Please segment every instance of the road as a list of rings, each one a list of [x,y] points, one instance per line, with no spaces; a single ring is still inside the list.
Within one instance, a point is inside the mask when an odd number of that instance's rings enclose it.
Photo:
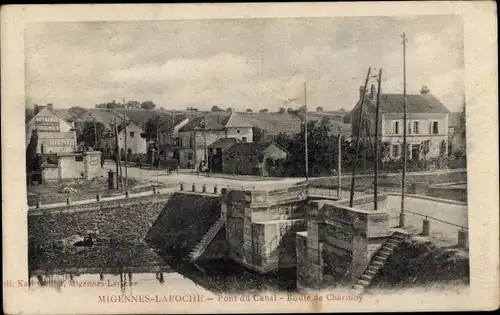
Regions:
[[[212,190],[214,185],[220,188],[226,187],[236,189],[246,188],[249,189],[277,189],[290,186],[305,180],[305,178],[289,178],[266,180],[259,181],[253,180],[230,179],[226,178],[208,177],[203,174],[198,175],[190,173],[178,173],[174,172],[169,174],[164,170],[152,170],[129,166],[128,169],[128,174],[129,178],[134,178],[142,180],[146,180],[155,181],[160,183],[173,184],[183,183],[187,186],[196,185],[208,185],[207,189]],[[107,162],[104,166],[105,169],[110,170],[115,170],[116,168],[115,164]]]

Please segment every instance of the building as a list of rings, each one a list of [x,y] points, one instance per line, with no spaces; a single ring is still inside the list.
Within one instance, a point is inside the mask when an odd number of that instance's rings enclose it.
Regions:
[[[181,168],[195,168],[203,161],[208,159],[208,146],[222,138],[236,138],[243,142],[253,142],[253,126],[238,114],[234,112],[226,112],[218,111],[207,113],[201,117],[194,117],[179,130],[179,163]]]
[[[141,135],[143,132],[142,128],[133,123],[129,121],[126,127],[126,136],[125,133],[125,123],[119,124],[117,129],[118,131],[118,145],[120,149],[120,154],[123,155],[125,154],[125,137],[126,141],[127,153],[128,155],[143,154],[147,154],[147,146],[146,141]],[[116,151],[116,140],[114,136],[102,138],[100,147],[103,153],[104,152],[106,157],[111,158]]]
[[[237,143],[240,143],[240,140],[236,138],[221,138],[216,141],[208,146],[209,159],[208,160],[209,164],[209,168],[211,172],[218,173],[223,173],[224,171],[223,155],[227,150]]]
[[[407,138],[406,136],[408,158],[415,161],[432,159],[447,156],[448,128],[448,120],[449,110],[434,96],[428,93],[407,95]],[[403,133],[403,121],[404,113],[403,109],[404,99],[404,94],[382,94],[380,96],[379,136],[386,150],[383,159],[392,160],[399,160],[402,155]],[[361,138],[365,140],[375,139],[376,87],[372,85],[369,93],[365,93],[365,98],[363,114],[365,123],[361,130]],[[363,87],[361,87],[359,100],[353,109],[350,116],[352,124],[352,137],[356,139],[359,123],[359,111],[361,107],[361,98],[363,94]]]
[[[273,142],[248,143],[242,142],[233,145],[224,152],[222,152],[222,156],[223,172],[227,173],[245,175],[273,176],[277,176],[281,175],[280,162],[275,161],[280,161],[284,162],[288,157],[289,153],[279,145]],[[272,166],[278,165],[276,169]]]
[[[43,154],[60,153],[65,152],[67,153],[75,151],[77,146],[76,131],[74,127],[74,124],[67,121],[54,111],[52,103],[44,106],[35,105],[34,116],[26,122],[26,147],[29,144],[33,130],[37,129],[38,138],[37,149],[36,153]]]
[[[158,136],[158,140],[159,156],[161,160],[169,160],[174,159],[179,161],[179,146],[178,142],[179,136],[179,130],[185,126],[189,122],[189,118],[185,118],[181,116],[175,116],[174,120],[175,125],[173,127],[169,125],[160,127]],[[177,118],[179,117],[183,120]]]
[[[105,171],[101,166],[101,153],[97,151],[88,151],[84,152],[73,152],[69,153],[63,152],[55,154],[53,161],[46,160],[40,167],[41,175],[41,182],[46,183],[50,181],[59,181],[71,179],[80,179],[91,180],[95,178],[103,176]]]

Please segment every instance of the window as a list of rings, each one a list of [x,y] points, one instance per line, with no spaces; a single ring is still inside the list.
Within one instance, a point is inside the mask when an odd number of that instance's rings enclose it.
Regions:
[[[410,134],[412,133],[411,123],[409,120],[407,123],[407,133]]]
[[[188,154],[188,160],[192,160],[193,158],[193,154],[194,153],[190,152]]]
[[[417,121],[413,123],[413,133],[415,134],[419,134],[419,122]]]
[[[193,148],[194,144],[194,142],[192,138],[189,138],[189,148]]]
[[[433,121],[435,122],[432,122],[432,134],[438,134],[439,130],[438,126],[438,122],[437,121]]]
[[[394,124],[394,132],[395,134],[399,134],[399,123],[397,120]]]
[[[393,157],[398,157],[399,155],[399,145],[395,144],[397,145],[393,145],[392,148],[392,153]]]
[[[245,142],[247,142],[247,137],[242,137],[242,141]]]
[[[237,130],[237,134],[241,133],[240,132],[240,130]]]
[[[130,138],[134,138],[134,132],[131,131],[130,134]]]
[[[181,146],[182,148],[182,138],[178,138],[180,148]]]

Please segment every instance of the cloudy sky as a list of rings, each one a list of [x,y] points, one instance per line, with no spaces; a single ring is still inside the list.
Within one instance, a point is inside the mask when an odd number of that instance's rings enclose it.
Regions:
[[[304,82],[307,81],[307,102],[309,109],[321,105],[325,110],[350,109],[354,105],[369,66],[384,69],[382,88],[385,93],[402,93],[402,32],[407,33],[407,93],[417,93],[424,84],[452,111],[460,111],[464,92],[463,51],[463,27],[460,17],[444,16],[403,17],[376,17],[212,20],[181,20],[114,22],[48,23],[28,24],[25,35],[26,105],[53,103],[58,109],[73,106],[92,107],[97,103],[124,99],[142,101],[149,100],[166,109],[183,109],[189,106],[207,109],[214,105],[242,110],[265,108],[272,110],[288,106],[284,100],[303,96]]]

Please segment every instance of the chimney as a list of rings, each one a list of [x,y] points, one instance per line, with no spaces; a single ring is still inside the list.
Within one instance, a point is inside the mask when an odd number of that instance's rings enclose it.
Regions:
[[[51,111],[53,111],[53,104],[52,103],[48,103],[47,105],[47,109]]]
[[[372,84],[370,90],[370,99],[373,100],[375,99],[376,89],[374,84]]]
[[[39,105],[35,104],[34,108],[34,112],[35,116],[37,114],[45,108],[47,106],[41,105]]]

